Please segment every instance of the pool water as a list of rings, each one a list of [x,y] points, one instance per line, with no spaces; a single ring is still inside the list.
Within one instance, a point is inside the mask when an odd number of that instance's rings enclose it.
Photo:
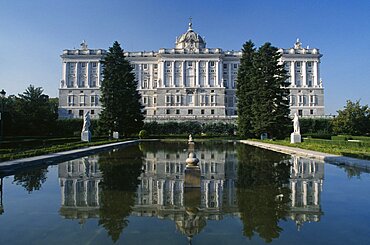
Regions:
[[[261,149],[233,142],[204,141],[195,143],[195,152],[200,161],[201,179],[200,188],[184,188],[184,172],[189,149],[186,142],[146,142],[48,166],[42,166],[20,171],[10,176],[1,175],[0,244],[193,244],[370,244],[370,174],[357,169],[347,168]]]

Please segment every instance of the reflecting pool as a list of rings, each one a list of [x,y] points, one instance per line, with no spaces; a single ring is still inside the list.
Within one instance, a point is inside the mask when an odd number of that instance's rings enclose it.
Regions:
[[[60,163],[56,165],[38,167],[17,172],[10,176],[1,175],[0,244],[207,244],[370,244],[370,175],[357,169],[345,168],[231,142],[204,141],[196,143],[195,148],[201,171],[201,188],[184,188],[184,173],[188,151],[187,142],[147,142]]]

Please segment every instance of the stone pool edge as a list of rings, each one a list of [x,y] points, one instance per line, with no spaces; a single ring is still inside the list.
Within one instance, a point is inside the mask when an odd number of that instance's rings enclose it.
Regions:
[[[120,148],[124,146],[128,146],[134,144],[144,141],[156,141],[154,140],[142,140],[138,139],[136,140],[132,140],[113,143],[76,149],[43,155],[26,158],[17,159],[8,161],[0,162],[0,171],[10,172],[18,169],[30,167],[38,165],[48,164],[52,164],[55,162],[77,158],[108,150],[109,149]]]
[[[308,150],[292,147],[279,145],[260,142],[248,140],[239,140],[240,143],[246,144],[266,149],[278,152],[297,155],[303,157],[316,159],[322,161],[336,165],[343,165],[353,167],[362,168],[360,169],[370,170],[370,161],[366,160],[348,157],[337,155]]]

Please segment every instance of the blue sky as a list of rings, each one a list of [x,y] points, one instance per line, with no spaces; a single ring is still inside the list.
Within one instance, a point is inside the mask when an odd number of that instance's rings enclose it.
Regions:
[[[233,0],[217,1],[133,0],[129,1],[119,0],[107,0],[103,1],[87,0],[80,1],[74,0],[0,0],[0,89],[5,89],[8,95],[22,93],[29,84],[42,87],[50,97],[57,97],[62,66],[60,56],[63,50],[78,47],[82,40],[86,39],[90,48],[108,48],[115,40],[119,41],[124,49],[130,51],[155,50],[174,47],[175,37],[186,31],[189,17],[193,17],[193,29],[201,35],[206,37],[207,47],[228,50],[239,50],[244,42],[251,38],[258,47],[267,41],[278,47],[285,48],[292,47],[296,38],[300,38],[304,46],[317,47],[323,55],[321,63],[321,75],[325,89],[326,114],[333,113],[344,106],[347,99],[356,100],[361,99],[361,104],[370,104],[370,1],[315,0],[307,1],[261,1]]]

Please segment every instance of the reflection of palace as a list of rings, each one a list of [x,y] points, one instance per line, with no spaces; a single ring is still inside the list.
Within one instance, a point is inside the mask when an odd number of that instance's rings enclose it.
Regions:
[[[163,219],[170,219],[176,222],[177,228],[184,234],[191,236],[198,233],[205,225],[207,220],[221,220],[224,214],[234,215],[240,217],[236,191],[237,169],[237,157],[235,151],[214,151],[200,150],[196,152],[200,161],[201,177],[201,187],[199,191],[199,197],[196,206],[189,207],[186,202],[186,191],[184,187],[184,178],[185,162],[187,155],[186,151],[169,153],[159,150],[155,152],[144,152],[144,158],[142,167],[143,171],[139,177],[140,182],[137,189],[135,202],[132,208],[132,215],[140,216],[157,217]],[[102,180],[102,174],[99,169],[98,156],[89,156],[59,164],[59,177],[61,189],[62,205],[60,212],[65,218],[76,219],[99,218],[100,200],[100,191],[99,184]],[[289,218],[296,222],[299,229],[304,222],[319,221],[322,214],[320,203],[320,196],[322,189],[324,174],[324,165],[309,159],[301,159],[292,155],[289,184],[291,191],[291,200],[289,214]]]
[[[163,151],[159,151],[155,153],[146,153],[145,162],[143,168],[144,172],[140,176],[141,183],[138,188],[136,208],[140,213],[140,215],[156,215],[160,215],[167,210],[178,210],[184,207],[184,172],[186,164],[187,153],[167,153]],[[221,153],[205,151],[198,151],[197,154],[199,156],[201,172],[201,201],[199,208],[213,213],[212,219],[219,219],[219,211],[224,207],[237,209],[235,198],[236,167],[235,154],[228,152]],[[156,210],[155,212],[142,212],[138,210],[148,208]]]
[[[306,159],[302,159],[296,156],[292,156],[292,162],[290,179],[291,199],[291,207],[290,218],[295,221],[299,229],[303,222],[316,222],[320,221],[320,217],[322,214],[320,203],[320,199],[324,176],[324,164],[313,161],[315,160]]]
[[[98,163],[98,158],[94,156],[91,156],[65,162],[58,165],[60,186],[61,186],[61,201],[62,207],[60,211],[61,215],[67,218],[77,219],[82,219],[98,217],[98,211],[100,206],[99,189],[99,183],[102,178]]]

